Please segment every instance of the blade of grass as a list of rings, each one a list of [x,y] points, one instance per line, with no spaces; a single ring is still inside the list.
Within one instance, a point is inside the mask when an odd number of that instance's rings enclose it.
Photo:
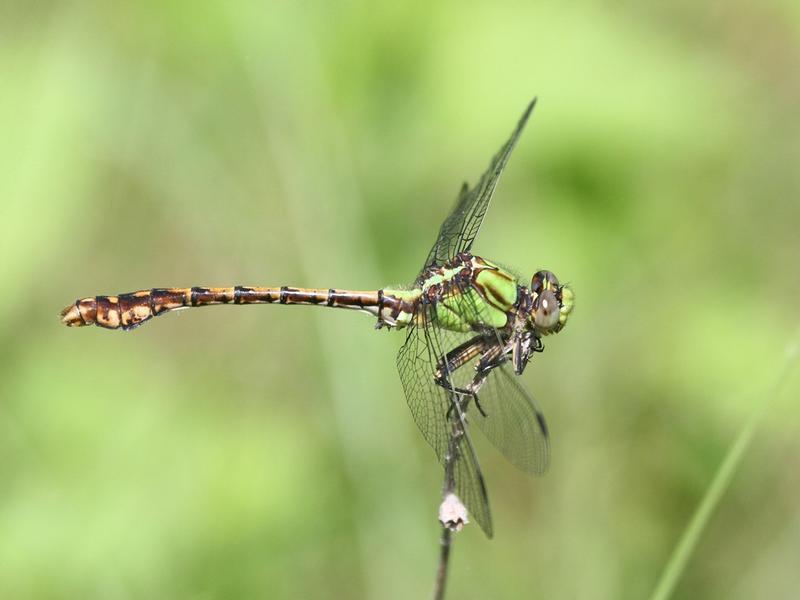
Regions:
[[[768,406],[784,387],[795,364],[800,346],[800,330],[787,348],[785,360],[773,384],[764,398],[757,406],[736,437],[674,550],[664,569],[650,600],[667,600],[672,594],[685,569],[689,559],[714,511],[731,482],[759,424]]]

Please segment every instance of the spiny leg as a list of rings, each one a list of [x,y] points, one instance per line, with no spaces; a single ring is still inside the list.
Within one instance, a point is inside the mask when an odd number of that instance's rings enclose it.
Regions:
[[[451,374],[453,373],[465,364],[486,351],[487,341],[483,335],[477,335],[449,351],[438,361],[434,375],[434,379],[437,384],[451,391],[460,391],[453,387],[449,380]]]
[[[489,374],[491,370],[502,364],[506,360],[505,356],[510,350],[508,344],[503,345],[499,339],[494,343],[490,342],[484,335],[478,335],[453,349],[444,356],[438,363],[434,378],[435,382],[445,389],[460,396],[474,399],[476,407],[484,418],[488,416],[480,404],[478,393]],[[453,386],[449,375],[480,354],[480,358],[475,368],[476,373],[471,383],[465,388]],[[452,411],[452,405],[448,411],[448,418]]]
[[[485,352],[487,341],[483,335],[477,335],[449,351],[438,361],[434,376],[435,383],[456,396],[474,398],[475,394],[469,389],[454,386],[451,380],[451,374],[476,357]],[[452,404],[448,409],[447,418],[451,417],[453,408]]]
[[[473,399],[479,411],[484,418],[488,416],[481,406],[478,393],[492,370],[502,364],[506,361],[506,354],[511,350],[508,345],[503,346],[498,343],[489,347],[482,355],[475,368],[476,373],[468,388]]]

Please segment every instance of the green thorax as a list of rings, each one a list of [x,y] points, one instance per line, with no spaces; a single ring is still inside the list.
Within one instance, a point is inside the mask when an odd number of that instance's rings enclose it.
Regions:
[[[518,283],[516,277],[501,267],[482,258],[466,254],[462,254],[443,265],[429,267],[419,278],[415,287],[408,290],[384,289],[384,297],[396,299],[394,314],[387,314],[387,324],[402,328],[416,319],[421,326],[429,319],[429,310],[423,309],[426,305],[432,307],[439,325],[444,328],[455,331],[466,332],[481,326],[503,328],[508,324],[510,312],[514,310],[518,295]]]

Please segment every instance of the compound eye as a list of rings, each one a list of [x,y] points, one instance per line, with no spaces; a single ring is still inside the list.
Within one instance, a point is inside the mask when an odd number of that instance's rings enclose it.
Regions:
[[[559,320],[560,310],[559,303],[554,293],[550,290],[546,290],[538,297],[538,304],[536,307],[534,315],[534,322],[537,327],[543,330],[549,330],[556,326]]]
[[[551,272],[546,270],[535,272],[532,279],[531,286],[531,290],[534,294],[539,295],[545,290],[551,288],[557,288],[559,284],[557,277]]]

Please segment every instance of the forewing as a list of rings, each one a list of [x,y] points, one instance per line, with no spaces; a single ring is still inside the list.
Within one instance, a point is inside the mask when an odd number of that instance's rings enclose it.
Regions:
[[[454,208],[441,226],[438,237],[426,260],[425,267],[434,264],[440,264],[461,252],[469,251],[478,232],[499,179],[536,102],[535,97],[523,114],[511,136],[492,160],[488,169],[473,188],[469,189],[466,183],[462,186]]]
[[[435,382],[434,375],[439,361],[446,351],[466,339],[466,335],[446,331],[439,327],[431,310],[425,325],[411,326],[408,331],[405,343],[399,352],[397,362],[403,388],[413,417],[424,437],[433,448],[440,462],[445,466],[449,456],[453,462],[454,491],[466,506],[470,515],[490,538],[493,531],[486,487],[468,430],[466,418],[459,405],[454,403],[449,392]],[[454,374],[447,374],[452,386],[458,387],[459,383]]]
[[[434,380],[437,359],[427,341],[424,327],[410,326],[407,331],[406,339],[397,356],[397,365],[404,392],[415,422],[426,440],[433,448],[441,462],[445,459],[450,435],[446,417],[450,403],[446,393]]]

